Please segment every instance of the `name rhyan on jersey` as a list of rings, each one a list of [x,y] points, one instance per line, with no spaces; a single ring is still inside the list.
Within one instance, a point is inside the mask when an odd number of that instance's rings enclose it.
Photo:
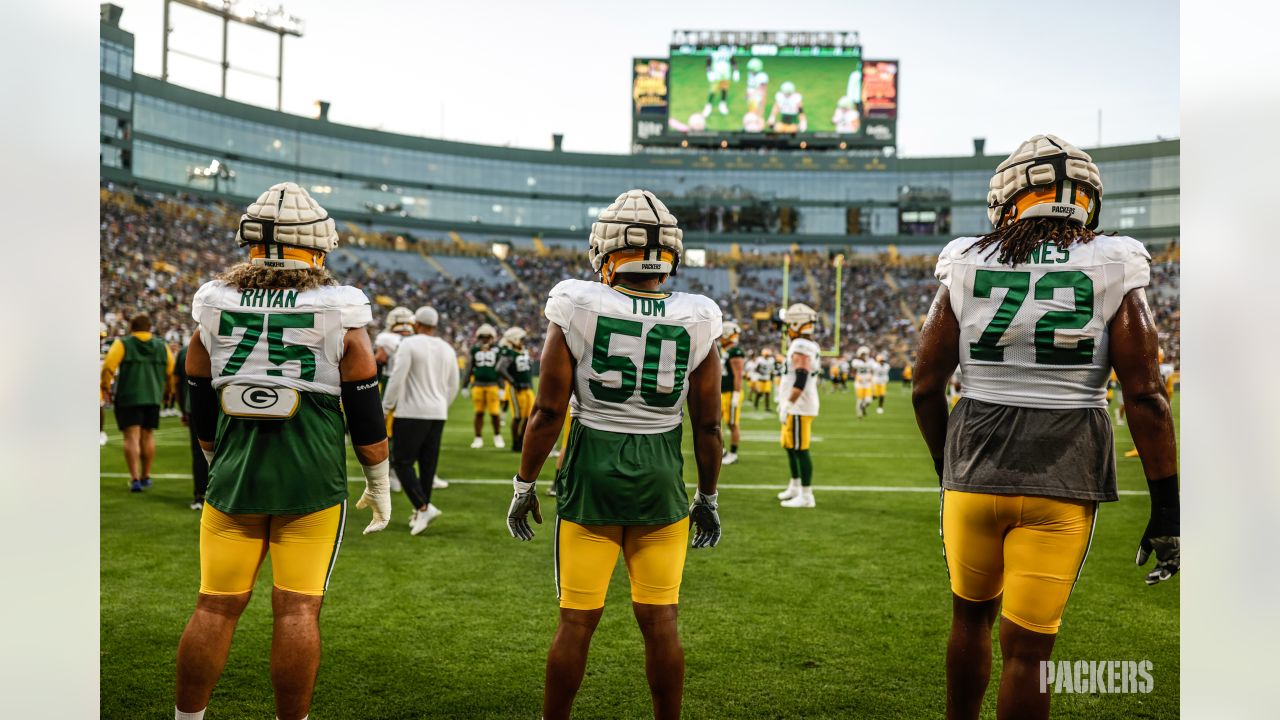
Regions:
[[[1150,256],[1141,243],[1131,237],[1098,235],[1092,241],[1062,250],[1050,242],[1039,247],[1027,263],[1012,267],[996,263],[995,253],[965,252],[977,238],[959,238],[946,245],[939,257],[935,275],[949,290],[950,304],[960,324],[960,366],[964,379],[962,395],[987,402],[1031,408],[1106,408],[1106,382],[1109,372],[1109,324],[1127,292],[1148,285]]]
[[[576,361],[571,408],[575,420],[590,428],[616,433],[651,434],[669,431],[682,423],[689,373],[700,365],[712,350],[722,331],[722,312],[712,300],[697,294],[635,291],[621,286],[610,287],[595,281],[564,280],[551,290],[545,311],[547,318],[563,330],[570,352]]]
[[[372,319],[368,300],[362,291],[350,286],[323,286],[303,291],[289,290],[240,290],[220,281],[211,281],[202,286],[193,299],[193,316],[199,325],[202,342],[210,354],[214,388],[220,388],[233,382],[272,387],[284,387],[336,396],[340,395],[339,363],[342,357],[346,329],[365,327]]]
[[[817,416],[819,412],[819,398],[817,388],[817,371],[819,367],[820,349],[815,342],[806,338],[797,338],[790,341],[787,351],[787,357],[790,358],[798,354],[808,357],[812,370],[800,397],[791,406],[790,414],[804,416]],[[790,397],[790,392],[795,383],[795,374],[793,368],[782,375],[779,399],[785,401]]]

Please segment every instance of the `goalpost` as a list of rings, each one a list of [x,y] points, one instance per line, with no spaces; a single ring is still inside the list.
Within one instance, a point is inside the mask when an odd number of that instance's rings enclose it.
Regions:
[[[835,357],[840,355],[840,342],[842,307],[842,271],[845,258],[844,254],[839,254],[831,261],[835,271],[835,305],[833,319],[834,330],[832,347],[820,350],[823,357]],[[782,302],[779,317],[789,305],[790,253],[784,253],[782,264],[783,275],[782,282]],[[781,350],[785,358],[788,341],[787,333],[783,332],[781,342]]]

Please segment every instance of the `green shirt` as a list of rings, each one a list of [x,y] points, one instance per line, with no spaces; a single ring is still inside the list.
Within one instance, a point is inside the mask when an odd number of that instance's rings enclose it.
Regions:
[[[584,525],[656,525],[673,523],[688,515],[689,501],[683,479],[683,457],[681,453],[682,424],[666,432],[651,434],[623,434],[594,429],[581,424],[576,418],[572,422],[564,461],[555,479],[559,517]]]
[[[480,386],[496,385],[498,380],[496,369],[498,357],[498,347],[492,346],[483,349],[479,344],[470,348],[470,367],[472,379],[472,384]]]
[[[721,355],[722,372],[721,383],[721,392],[730,392],[734,391],[734,374],[731,364],[731,360],[735,358],[745,358],[745,353],[738,345],[734,345]]]
[[[168,362],[168,350],[163,340],[154,335],[144,342],[132,334],[121,339],[125,351],[116,379],[115,405],[120,407],[158,405],[163,404]]]
[[[531,362],[527,351],[523,350],[518,351],[512,348],[500,348],[500,356],[510,358],[510,364],[507,372],[513,377],[515,388],[520,389],[532,388],[531,376]]]

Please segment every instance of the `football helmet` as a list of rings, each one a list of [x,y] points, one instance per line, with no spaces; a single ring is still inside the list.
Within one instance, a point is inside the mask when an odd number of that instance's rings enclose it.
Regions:
[[[606,285],[614,285],[617,273],[676,274],[683,253],[682,232],[675,217],[653,193],[643,189],[632,189],[622,194],[609,206],[600,212],[590,231],[588,255],[593,268]]]
[[[497,337],[496,329],[491,325],[487,323],[484,323],[477,328],[476,333],[476,338],[479,339],[487,338],[491,340]]]
[[[1055,217],[1081,224],[1090,229],[1097,228],[1103,188],[1099,170],[1090,155],[1054,135],[1034,135],[999,165],[989,183],[988,216],[993,226],[998,229],[1008,223],[1031,217]]]
[[[516,349],[521,349],[525,338],[527,334],[523,328],[517,327],[511,327],[504,332],[499,343],[501,347]]]
[[[306,190],[293,182],[284,182],[272,186],[253,203],[241,217],[235,239],[240,247],[249,246],[251,264],[278,269],[301,269],[323,266],[325,254],[337,247],[339,239],[334,221]]]
[[[727,321],[722,324],[722,333],[720,336],[720,342],[723,347],[727,347],[737,342],[739,336],[741,332],[741,327],[735,322]]]
[[[837,102],[837,107],[843,109],[852,109],[854,105],[853,100],[848,96],[841,96]]]
[[[870,354],[870,348],[864,345],[857,348],[856,353],[857,358],[867,358]]]
[[[386,319],[386,326],[388,331],[393,332],[400,332],[404,330],[412,332],[415,319],[414,313],[407,308],[402,306],[398,306],[388,312]]]
[[[794,338],[813,334],[817,315],[816,311],[808,305],[801,303],[795,303],[786,309],[783,320],[787,323],[788,336]]]
[[[763,61],[759,58],[753,58],[748,61],[747,66],[748,71],[755,73],[761,72],[764,66]]]
[[[887,355],[882,352],[875,355],[875,360],[880,363],[884,363],[887,359]]]
[[[784,81],[780,87],[780,91],[785,95],[792,94],[796,92],[796,87],[794,83],[790,81]]]

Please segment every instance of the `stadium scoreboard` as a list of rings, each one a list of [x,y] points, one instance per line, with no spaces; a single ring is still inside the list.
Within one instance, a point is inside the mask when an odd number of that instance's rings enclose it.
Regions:
[[[636,151],[658,147],[706,148],[853,149],[880,149],[896,146],[898,61],[866,58],[857,32],[786,32],[681,30],[673,32],[668,57],[634,58],[632,72],[633,146]]]

